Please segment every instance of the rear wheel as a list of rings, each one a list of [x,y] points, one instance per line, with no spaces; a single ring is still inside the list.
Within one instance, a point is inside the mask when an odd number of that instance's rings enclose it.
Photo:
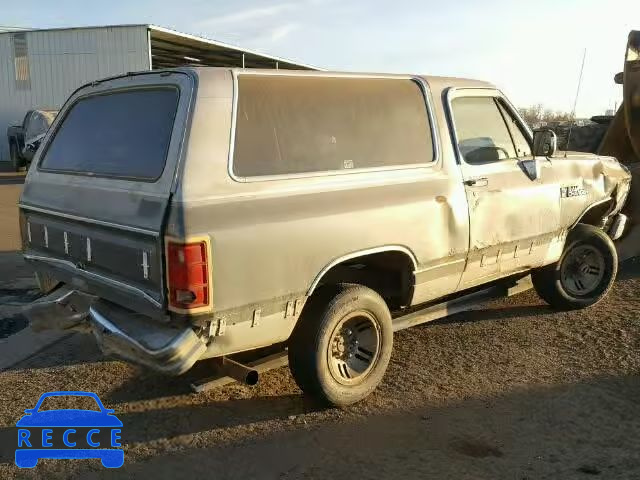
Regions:
[[[22,162],[19,154],[18,147],[15,142],[10,142],[10,162],[12,170],[18,172],[22,166]]]
[[[327,287],[313,296],[306,307],[289,341],[289,361],[292,374],[301,389],[324,403],[335,406],[345,406],[363,399],[371,393],[382,380],[390,359],[393,343],[393,334],[391,316],[385,301],[373,290],[360,285],[347,284],[334,287]]]
[[[541,298],[555,308],[565,310],[584,308],[595,304],[605,296],[613,285],[617,273],[618,261],[616,249],[612,241],[605,232],[593,226],[579,224],[568,235],[565,248],[559,261],[554,264],[542,268],[532,273],[533,286]]]

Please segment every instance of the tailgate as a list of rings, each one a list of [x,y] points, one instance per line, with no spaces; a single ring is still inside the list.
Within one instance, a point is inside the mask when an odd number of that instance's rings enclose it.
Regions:
[[[158,233],[92,222],[87,219],[74,218],[38,209],[23,208],[22,216],[24,251],[25,259],[33,264],[36,270],[45,271],[61,281],[81,290],[97,295],[133,309],[155,316],[164,303],[162,247]]]
[[[162,314],[165,300],[162,232],[180,158],[196,81],[189,72],[131,74],[80,88],[66,103],[44,141],[28,174],[20,201],[22,238],[25,256],[35,267],[74,287],[150,315]]]

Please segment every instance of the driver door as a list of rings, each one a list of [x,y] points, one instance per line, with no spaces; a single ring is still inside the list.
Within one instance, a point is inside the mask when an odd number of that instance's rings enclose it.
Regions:
[[[513,108],[498,91],[490,89],[458,89],[449,94],[449,102],[455,143],[468,202],[470,225],[469,254],[459,289],[464,289],[524,270],[550,263],[549,259],[560,254],[562,247],[560,221],[560,189],[554,177],[550,160],[543,158],[533,158],[531,154],[532,137]]]

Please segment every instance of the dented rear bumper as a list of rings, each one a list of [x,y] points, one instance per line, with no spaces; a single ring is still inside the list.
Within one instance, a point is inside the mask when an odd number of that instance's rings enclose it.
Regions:
[[[48,300],[43,300],[35,302],[22,312],[28,320],[32,330],[38,332],[46,330],[70,330],[82,328],[88,317],[89,307],[96,297],[63,287],[48,296]]]
[[[198,337],[191,327],[178,328],[167,325],[162,325],[150,318],[107,303],[98,301],[89,308],[89,316],[93,333],[102,351],[106,354],[110,354],[134,363],[140,364],[162,373],[170,375],[179,375],[191,368],[196,361],[200,359],[206,349],[206,343]]]
[[[206,343],[194,331],[190,326],[175,327],[105,301],[93,296],[63,287],[47,301],[36,302],[24,311],[33,331],[54,330],[86,330],[90,328],[103,352],[169,375],[178,375],[188,370],[206,351]]]

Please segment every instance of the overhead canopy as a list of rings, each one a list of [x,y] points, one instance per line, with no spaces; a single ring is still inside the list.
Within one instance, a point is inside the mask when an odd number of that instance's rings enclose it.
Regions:
[[[184,65],[229,67],[316,70],[317,68],[310,66],[236,47],[219,42],[178,32],[157,26],[149,25],[150,48],[152,68],[169,68]]]

